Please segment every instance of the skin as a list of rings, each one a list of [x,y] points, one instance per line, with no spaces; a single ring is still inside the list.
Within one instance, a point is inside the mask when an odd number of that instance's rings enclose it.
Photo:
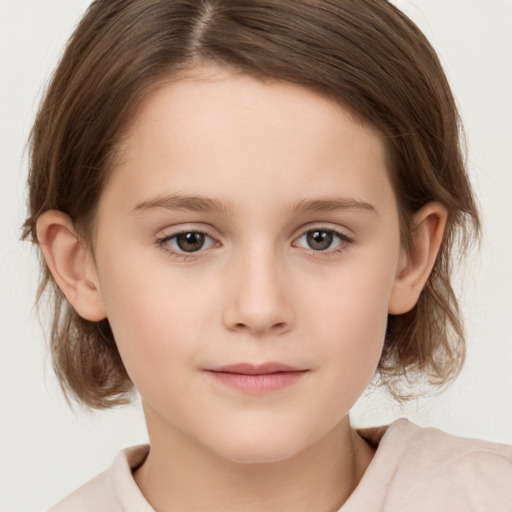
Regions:
[[[431,203],[418,212],[412,250],[407,254],[401,246],[396,198],[388,176],[385,147],[378,133],[356,121],[337,104],[296,85],[268,83],[207,65],[162,86],[148,96],[130,126],[115,169],[100,199],[90,249],[79,244],[70,218],[57,211],[45,212],[38,221],[38,234],[49,268],[68,299],[83,317],[95,321],[108,317],[125,366],[142,398],[151,445],[149,457],[134,477],[150,504],[158,510],[264,510],[325,511],[338,509],[358,484],[374,453],[349,425],[348,412],[374,375],[382,349],[388,313],[400,314],[413,307],[428,276],[441,241],[446,215],[442,205]],[[271,360],[305,371],[291,386],[268,393],[243,392],[218,382],[208,369],[239,363],[262,364]],[[204,245],[194,253],[181,250],[176,233],[206,232]],[[316,230],[333,241],[326,250],[312,247],[306,234]]]

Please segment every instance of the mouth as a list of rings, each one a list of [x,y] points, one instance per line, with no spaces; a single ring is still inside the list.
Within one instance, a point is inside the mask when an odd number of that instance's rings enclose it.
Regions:
[[[308,371],[307,369],[302,369],[279,363],[270,362],[259,365],[255,365],[248,363],[242,363],[211,368],[205,370],[213,379],[224,385],[246,393],[255,394],[262,394],[275,392],[284,388],[291,386],[301,379]]]

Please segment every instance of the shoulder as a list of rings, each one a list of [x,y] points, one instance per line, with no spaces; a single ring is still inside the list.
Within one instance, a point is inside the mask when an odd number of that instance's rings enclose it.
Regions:
[[[51,508],[48,512],[78,512],[96,510],[102,510],[116,512],[122,510],[113,492],[111,480],[110,470],[106,470],[73,492],[68,496]]]
[[[454,510],[508,512],[512,509],[512,446],[485,441],[454,436],[434,428],[422,428],[406,420],[399,420],[391,425],[383,437],[378,452],[381,448],[385,455],[395,460],[395,472],[390,482],[389,495],[397,495],[394,499],[397,503],[421,500],[421,510]]]
[[[154,512],[141,493],[132,475],[133,468],[137,467],[145,458],[150,448],[146,444],[122,450],[116,457],[111,467],[98,475],[51,508],[48,512],[132,512]]]

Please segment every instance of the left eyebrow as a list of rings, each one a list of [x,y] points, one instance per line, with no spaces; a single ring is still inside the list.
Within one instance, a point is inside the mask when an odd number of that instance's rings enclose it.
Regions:
[[[228,213],[230,209],[223,203],[215,199],[199,196],[186,196],[179,194],[170,194],[172,195],[159,196],[147,199],[138,203],[131,209],[130,214],[144,213],[154,209],[182,210],[198,212],[213,212]]]
[[[293,210],[297,213],[335,212],[342,210],[358,210],[367,211],[378,215],[376,208],[370,203],[349,198],[333,197],[335,198],[325,198],[319,199],[303,200],[296,204]]]

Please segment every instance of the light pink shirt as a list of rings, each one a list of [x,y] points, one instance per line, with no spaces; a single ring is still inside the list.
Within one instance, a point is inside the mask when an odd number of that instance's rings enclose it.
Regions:
[[[492,443],[485,441],[455,437],[433,428],[421,428],[402,418],[387,427],[361,430],[361,435],[371,443],[378,446],[377,451],[358,486],[338,512],[512,512],[512,446]],[[155,512],[143,496],[132,475],[132,468],[138,467],[146,457],[150,447],[143,445],[122,450],[116,457],[111,467],[84,485],[52,508],[49,512]]]

